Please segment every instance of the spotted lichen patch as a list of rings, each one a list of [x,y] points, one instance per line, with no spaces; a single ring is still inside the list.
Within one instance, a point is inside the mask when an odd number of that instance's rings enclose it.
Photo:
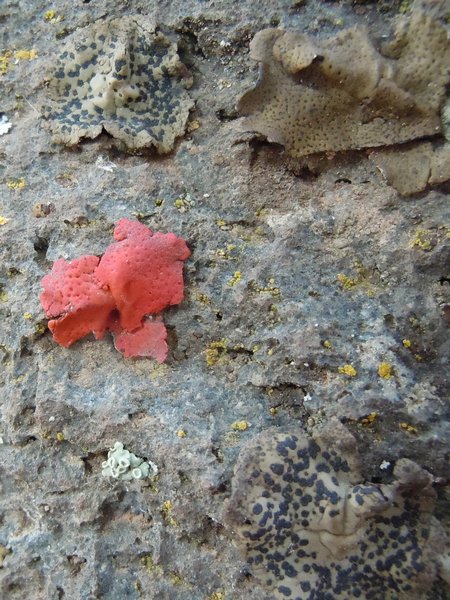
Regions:
[[[82,137],[95,138],[104,130],[131,149],[154,146],[160,154],[172,151],[176,137],[183,134],[193,102],[186,91],[192,81],[187,69],[180,60],[177,51],[177,45],[161,32],[146,17],[134,16],[97,22],[91,26],[74,32],[56,61],[56,67],[49,85],[50,95],[50,106],[44,110],[44,116],[56,142],[71,145],[78,143]]]
[[[340,31],[329,38],[317,39],[301,33],[270,29],[258,32],[251,43],[250,49],[251,57],[260,63],[260,74],[257,84],[243,95],[238,104],[239,111],[245,117],[242,123],[243,129],[265,136],[269,141],[283,145],[289,155],[299,158],[316,153],[390,145],[441,132],[440,110],[446,95],[446,86],[449,80],[450,44],[445,27],[423,12],[416,10],[406,17],[400,17],[392,42],[380,46],[372,41],[365,26],[358,26]]]
[[[224,510],[224,523],[232,529],[234,542],[243,550],[254,574],[269,590],[276,600],[311,600],[319,598],[338,600],[369,598],[373,600],[406,600],[422,598],[437,576],[449,578],[448,545],[441,525],[432,515],[435,497],[431,476],[410,460],[401,458],[395,466],[393,483],[388,485],[361,483],[354,459],[323,447],[320,442],[301,432],[287,432],[272,428],[254,438],[242,449],[234,470],[231,496]]]

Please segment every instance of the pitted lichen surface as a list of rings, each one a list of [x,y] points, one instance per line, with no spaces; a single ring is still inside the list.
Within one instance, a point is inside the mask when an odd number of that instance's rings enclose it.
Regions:
[[[439,525],[431,515],[434,504],[434,495],[429,474],[407,459],[398,460],[394,474],[396,481],[391,485],[355,484],[358,473],[353,473],[344,457],[331,450],[325,450],[314,440],[305,435],[281,432],[271,429],[258,436],[242,451],[236,466],[231,497],[225,512],[225,521],[234,529],[236,543],[244,550],[254,575],[270,589],[276,599],[307,600],[348,600],[356,598],[375,600],[403,600],[423,597],[439,571],[448,576],[441,554],[445,554],[445,541]]]
[[[319,152],[389,145],[439,133],[441,129],[439,112],[445,98],[445,88],[449,80],[450,44],[445,28],[428,16],[416,10],[409,19],[401,20],[390,43],[379,50],[370,39],[366,26],[358,26],[344,30],[327,39],[316,39],[303,34],[275,29],[269,29],[258,32],[251,43],[251,57],[260,62],[260,77],[255,87],[244,94],[237,105],[244,116],[243,129],[264,135],[269,140],[283,145],[291,156],[300,157]]]
[[[384,175],[387,181],[403,195],[409,195],[422,191],[429,185],[442,183],[450,179],[450,143],[438,145],[427,142],[420,142],[413,145],[406,144],[399,148],[395,147],[378,149],[370,153],[370,158]]]
[[[84,137],[95,138],[103,129],[131,149],[153,146],[162,154],[173,149],[175,138],[183,134],[190,108],[194,105],[186,90],[192,82],[186,68],[180,61],[175,44],[144,17],[134,16],[108,21],[100,21],[80,31],[75,31],[59,56],[50,83],[50,105],[44,113],[56,142],[72,145]]]

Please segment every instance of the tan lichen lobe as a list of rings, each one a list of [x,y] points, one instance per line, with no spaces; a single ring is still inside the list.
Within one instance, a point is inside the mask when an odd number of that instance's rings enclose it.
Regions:
[[[450,179],[450,143],[434,145],[430,142],[422,142],[413,144],[407,144],[397,147],[378,149],[370,153],[369,157],[383,174],[388,183],[397,189],[399,193],[406,196],[420,192],[426,189],[428,185],[434,185],[442,183]]]
[[[95,138],[104,130],[131,149],[154,146],[159,153],[166,153],[172,150],[177,137],[184,133],[190,110],[194,104],[186,90],[192,84],[192,79],[179,57],[176,44],[156,28],[154,24],[142,15],[97,22],[87,28],[75,31],[59,56],[49,87],[51,99],[50,107],[43,112],[56,142],[68,145],[77,144],[82,137]]]
[[[233,531],[233,539],[245,554],[255,576],[268,588],[275,599],[309,600],[328,597],[338,600],[352,600],[357,597],[375,600],[420,600],[438,575],[448,581],[450,574],[448,555],[449,548],[442,525],[432,516],[435,499],[431,475],[408,459],[398,459],[394,471],[394,481],[389,484],[357,483],[362,481],[355,457],[328,448],[323,439],[314,439],[299,431],[287,431],[271,428],[254,438],[242,449],[234,470],[231,496],[224,510],[224,521]]]
[[[445,87],[449,78],[450,46],[445,28],[422,12],[416,11],[409,18],[403,17],[395,32],[393,41],[380,50],[375,47],[364,25],[344,30],[327,39],[314,39],[307,35],[275,29],[264,30],[256,34],[250,46],[252,58],[260,62],[260,77],[255,87],[243,95],[237,107],[245,117],[242,125],[245,130],[264,135],[268,140],[284,145],[288,154],[297,158],[316,153],[389,145],[429,135],[434,135],[442,131],[439,112],[445,97]]]

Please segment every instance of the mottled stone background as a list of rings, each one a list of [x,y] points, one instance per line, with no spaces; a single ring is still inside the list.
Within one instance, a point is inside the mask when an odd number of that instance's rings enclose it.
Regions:
[[[117,599],[232,600],[265,598],[221,522],[223,505],[230,492],[230,476],[241,445],[257,432],[274,425],[296,425],[311,432],[338,417],[355,437],[367,480],[383,481],[390,471],[379,466],[405,456],[418,462],[441,481],[437,517],[449,521],[449,503],[443,483],[449,474],[449,403],[450,243],[450,211],[446,186],[405,199],[388,186],[363,152],[335,157],[321,176],[289,168],[280,149],[237,132],[235,101],[257,79],[257,66],[248,58],[248,43],[256,31],[273,25],[316,34],[329,34],[356,23],[369,22],[374,36],[385,36],[404,2],[182,1],[59,0],[51,4],[37,0],[4,0],[0,6],[1,54],[12,51],[0,80],[0,107],[13,126],[0,140],[0,215],[8,220],[0,227],[0,438],[0,595],[6,599]],[[179,39],[180,55],[195,77],[190,93],[196,103],[187,134],[169,156],[123,154],[106,135],[71,149],[55,146],[42,124],[50,69],[65,35],[100,18],[113,18],[136,13],[148,14]],[[49,336],[39,302],[40,280],[57,258],[103,253],[117,219],[135,215],[153,230],[173,231],[187,240],[193,253],[186,266],[186,301],[165,313],[171,353],[162,367],[150,360],[125,360],[108,340],[84,339],[68,350],[57,346]],[[126,483],[101,477],[101,464],[115,441],[158,465],[160,476],[154,483]],[[36,50],[36,58],[19,60],[13,56],[19,50]],[[448,598],[448,589],[437,585],[431,598]],[[382,362],[391,365],[390,379],[377,372]],[[52,8],[63,20],[52,22],[43,17]],[[351,364],[355,377],[338,371]]]

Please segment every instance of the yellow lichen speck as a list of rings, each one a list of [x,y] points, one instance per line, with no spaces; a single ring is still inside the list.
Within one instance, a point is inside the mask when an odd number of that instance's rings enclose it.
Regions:
[[[228,340],[224,338],[220,340],[211,342],[205,351],[205,356],[207,365],[212,366],[216,364],[224,353],[227,351],[228,345]]]
[[[158,575],[160,576],[163,575],[163,570],[161,566],[156,564],[155,563],[153,559],[150,555],[145,555],[147,556],[142,557],[141,562],[149,574]]]
[[[392,367],[389,363],[385,362],[383,362],[379,364],[378,369],[378,375],[383,378],[385,379],[389,379],[392,375]]]
[[[196,300],[202,304],[206,306],[208,306],[211,304],[211,300],[206,294],[202,293],[197,293],[196,296]]]
[[[161,509],[164,519],[168,524],[172,526],[176,526],[177,524],[175,520],[171,515],[171,513],[173,506],[171,500],[166,500],[163,504],[162,509]]]
[[[223,592],[219,591],[214,591],[209,598],[209,600],[224,600],[225,597]]]
[[[240,420],[242,421],[236,421],[231,424],[231,429],[234,431],[245,431],[250,427],[250,423],[244,420]]]
[[[8,188],[14,190],[19,189],[23,189],[26,185],[25,179],[23,177],[19,178],[12,178],[7,181],[6,184]]]
[[[332,349],[332,345],[331,341],[327,340],[323,341],[323,344],[322,344],[324,348],[328,349]]]
[[[416,247],[424,251],[430,251],[433,246],[433,238],[434,236],[431,230],[424,229],[420,229],[416,231],[415,236],[411,242],[411,247]]]
[[[187,434],[186,435],[186,431],[182,429],[179,429],[176,434],[180,438],[185,438]]]
[[[370,414],[360,419],[360,421],[361,425],[365,427],[369,427],[373,425],[378,416],[378,412],[371,412]]]
[[[346,364],[338,368],[338,372],[342,374],[344,374],[350,377],[354,377],[358,374],[357,373],[356,369],[350,364]]]
[[[10,220],[0,215],[0,225],[4,225]]]
[[[64,16],[60,14],[58,15],[55,10],[50,9],[52,10],[47,10],[44,14],[44,20],[52,24],[56,24],[60,22],[64,19]]]
[[[347,290],[354,288],[358,282],[354,279],[353,279],[342,273],[341,273],[337,275],[336,279],[341,283],[342,287],[342,289]]]
[[[32,313],[28,312],[26,312],[23,314],[23,318],[27,320],[31,320],[32,318]]]
[[[411,344],[411,340],[407,339],[403,339],[402,342],[403,346],[408,349],[411,348],[412,342]]]
[[[2,54],[0,54],[0,74],[2,75],[6,74],[8,69],[9,63],[10,60],[12,55],[12,51],[7,51]]]
[[[241,281],[242,275],[241,271],[236,271],[227,283],[228,286],[232,287],[234,286]]]
[[[36,50],[32,49],[33,50],[19,50],[15,52],[14,57],[18,60],[32,60],[36,58],[37,58],[38,54]]]
[[[407,432],[411,434],[416,434],[418,433],[418,429],[414,426],[410,424],[405,422],[401,422],[400,424],[400,428]]]

